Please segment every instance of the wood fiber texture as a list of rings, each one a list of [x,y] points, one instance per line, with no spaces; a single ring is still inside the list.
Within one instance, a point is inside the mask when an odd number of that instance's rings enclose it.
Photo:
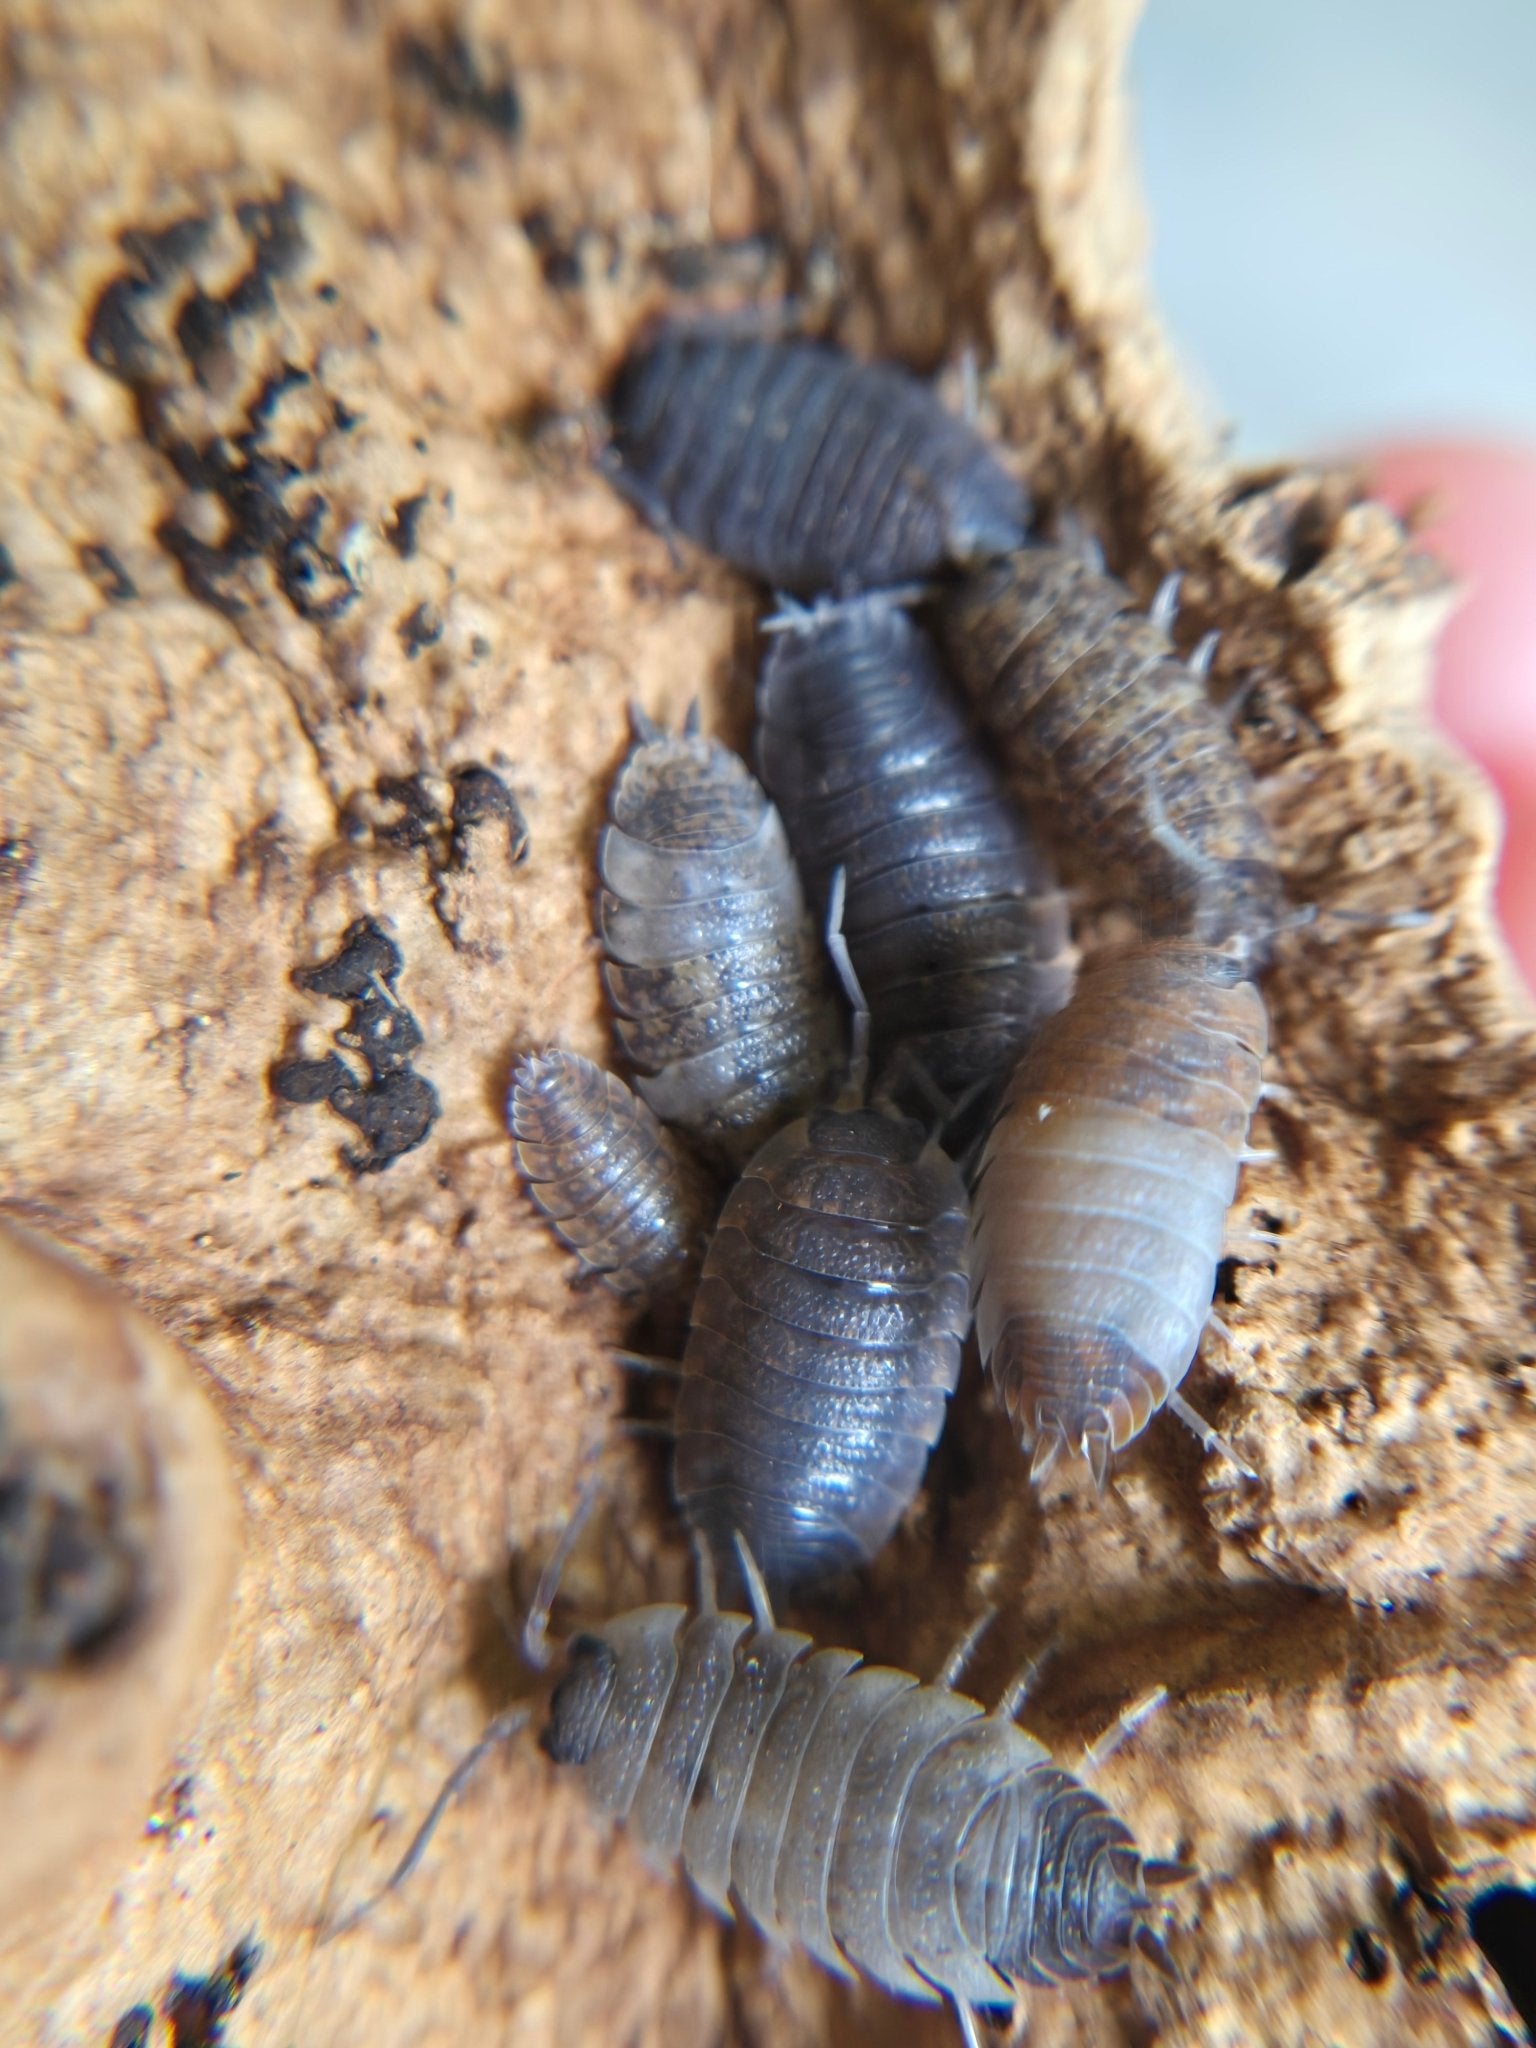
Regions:
[[[803,1617],[824,1636],[931,1675],[964,1618],[1001,1608],[973,1675],[984,1694],[1032,1651],[1051,1649],[1025,1721],[1066,1760],[1154,1683],[1171,1698],[1099,1781],[1148,1854],[1196,1861],[1170,1940],[1184,1978],[1031,1995],[1014,2026],[1031,2044],[1486,2043],[1520,2031],[1464,1925],[1467,1902],[1494,1882],[1536,1883],[1536,1342],[1529,1321],[1536,1037],[1488,914],[1493,800],[1426,730],[1423,701],[1444,579],[1344,477],[1289,470],[1233,477],[1187,398],[1146,298],[1121,63],[1134,18],[1128,1],[583,0],[439,11],[381,0],[13,2],[0,55],[0,926],[4,935],[0,1203],[114,1280],[192,1358],[224,1420],[244,1494],[244,1547],[223,1649],[142,1810],[180,1814],[58,1893],[45,1936],[0,1935],[0,2041],[103,2048],[132,2007],[178,2010],[172,1979],[219,1973],[235,2048],[951,2041],[953,2024],[769,1956],[600,1829],[526,1737],[484,1768],[411,1884],[355,1933],[322,1947],[316,1931],[379,1881],[484,1716],[520,1685],[494,1618],[509,1544],[524,1597],[620,1404],[621,1307],[585,1291],[516,1191],[500,1108],[515,1055],[552,1040],[611,1058],[590,931],[595,837],[632,697],[674,724],[699,696],[707,727],[740,744],[751,708],[753,594],[696,552],[677,565],[589,465],[582,416],[649,311],[795,294],[845,342],[933,371],[979,349],[988,416],[1047,505],[1076,506],[1143,599],[1182,569],[1181,646],[1220,626],[1217,689],[1248,688],[1238,725],[1297,902],[1433,916],[1411,930],[1327,922],[1284,936],[1266,985],[1286,1106],[1263,1110],[1239,1207],[1283,1239],[1234,1266],[1188,1391],[1260,1473],[1250,1486],[1164,1418],[1127,1454],[1103,1503],[1073,1462],[1040,1498],[972,1369],[918,1509],[862,1588]],[[352,1008],[403,1005],[423,1037],[405,1063],[441,1107],[423,1141],[375,1172],[353,1123],[273,1091],[275,1065],[331,1053],[348,1004],[294,982],[371,917],[401,958]],[[689,1563],[646,1452],[614,1455],[612,1516],[567,1581],[575,1614],[687,1594]],[[467,768],[489,769],[527,818],[527,858],[509,805],[460,805]]]

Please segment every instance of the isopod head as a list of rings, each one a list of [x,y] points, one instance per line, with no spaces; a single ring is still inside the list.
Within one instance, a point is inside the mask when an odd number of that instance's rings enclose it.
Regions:
[[[540,1746],[554,1763],[579,1765],[588,1762],[602,1731],[618,1682],[618,1660],[612,1648],[600,1638],[586,1633],[574,1637],[566,1647],[566,1668],[553,1693],[547,1723],[540,1736]]]

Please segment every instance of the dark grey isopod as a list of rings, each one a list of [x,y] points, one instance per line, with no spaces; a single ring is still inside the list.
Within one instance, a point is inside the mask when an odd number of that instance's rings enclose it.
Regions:
[[[928,576],[948,563],[980,559],[1020,544],[1028,521],[1028,496],[974,429],[945,410],[928,387],[897,366],[861,363],[838,349],[802,340],[768,340],[704,326],[672,325],[635,348],[622,366],[609,400],[614,480],[662,530],[676,530],[777,588],[802,594],[882,586]]]
[[[967,1200],[957,1167],[917,1123],[868,1107],[824,1111],[785,1127],[754,1155],[726,1202],[708,1249],[693,1309],[675,1415],[674,1492],[686,1520],[727,1560],[738,1531],[775,1585],[803,1583],[869,1560],[886,1542],[916,1493],[956,1382],[969,1315],[965,1263]]]
[[[775,1627],[765,1607],[756,1618],[657,1605],[627,1614],[572,1640],[541,1743],[552,1760],[578,1768],[593,1804],[626,1824],[653,1863],[676,1864],[718,1910],[743,1912],[775,1945],[803,1947],[839,1975],[861,1977],[913,2001],[953,2001],[969,2043],[979,2039],[974,2009],[1011,2004],[1020,1989],[1119,1973],[1138,1949],[1163,1970],[1169,1961],[1148,1921],[1153,1892],[1188,1875],[1182,1866],[1147,1862],[1110,1808],[1007,1717],[955,1692]]]
[[[1056,802],[1064,831],[1118,877],[1138,905],[1149,934],[1192,937],[1209,945],[1237,938],[1259,960],[1283,915],[1283,893],[1273,845],[1257,806],[1252,777],[1200,676],[1172,650],[1159,606],[1142,614],[1125,586],[1071,549],[1040,546],[1020,551],[966,579],[945,604],[946,637],[954,669],[1013,766]]]
[[[843,926],[856,974],[871,998],[877,1071],[898,1047],[908,1047],[937,1086],[958,1098],[979,1081],[1003,1075],[1044,1018],[1066,1002],[1073,978],[1069,918],[1051,867],[947,685],[931,643],[897,603],[879,595],[821,607],[784,619],[765,660],[758,692],[757,766],[780,811],[815,910],[824,905],[835,868],[847,874]]]
[[[697,1269],[711,1205],[703,1175],[652,1113],[620,1080],[579,1056],[556,1048],[518,1063],[507,1105],[518,1167],[529,1194],[560,1242],[577,1255],[582,1267],[624,1296],[642,1298],[680,1286]]]
[[[693,731],[668,736],[637,712],[637,741],[615,782],[599,850],[599,929],[607,956],[603,971],[624,1053],[636,1072],[636,1088],[656,1114],[739,1161],[778,1123],[806,1106],[819,1091],[837,1046],[837,1019],[826,983],[821,943],[812,927],[779,815],[739,756]]]

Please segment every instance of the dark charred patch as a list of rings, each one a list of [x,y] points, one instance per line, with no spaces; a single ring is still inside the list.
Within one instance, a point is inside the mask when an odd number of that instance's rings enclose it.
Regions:
[[[20,580],[12,556],[8,548],[0,543],[0,592]]]
[[[120,236],[120,247],[149,285],[163,286],[171,283],[207,246],[213,227],[212,218],[204,213],[182,217],[158,229],[128,229]]]
[[[145,1825],[145,1835],[154,1838],[183,1833],[195,1823],[197,1817],[194,1799],[196,1780],[192,1775],[182,1775],[173,1780],[157,1798],[156,1805]]]
[[[332,510],[320,492],[301,489],[308,471],[269,445],[284,397],[312,382],[311,370],[285,360],[230,420],[222,397],[238,376],[245,327],[276,312],[276,287],[298,271],[306,253],[302,191],[290,181],[276,196],[237,205],[234,218],[251,251],[248,267],[227,291],[216,295],[192,271],[213,229],[205,216],[153,231],[129,231],[120,240],[130,268],[102,289],[87,325],[86,348],[93,361],[132,392],[144,440],[168,460],[183,483],[218,500],[226,528],[217,543],[172,517],[160,523],[156,538],[177,563],[190,593],[229,617],[259,604],[271,588],[252,573],[264,561],[293,610],[319,625],[334,621],[357,599],[357,588],[325,537]],[[353,417],[332,400],[332,420],[344,430]]]
[[[82,1456],[14,1439],[0,1409],[0,1665],[21,1669],[51,1669],[85,1660],[118,1637],[141,1606],[145,1562],[135,1525],[139,1504],[125,1498],[120,1480],[89,1465]]]
[[[542,278],[552,289],[565,290],[579,286],[582,274],[580,254],[581,238],[564,239],[559,235],[549,214],[539,208],[523,216],[520,226],[539,259]]]
[[[113,602],[127,602],[139,598],[138,589],[114,551],[104,544],[88,543],[79,547],[80,566],[104,597]]]
[[[424,600],[400,621],[397,629],[402,647],[408,659],[414,660],[423,650],[440,643],[445,629],[441,612]]]
[[[372,830],[375,839],[406,849],[434,846],[442,833],[443,819],[437,804],[421,777],[383,777],[375,784],[375,796],[394,813],[374,823]]]
[[[116,2022],[110,2037],[110,2048],[148,2048],[155,2016],[153,2008],[145,2005],[136,2005],[123,2013]]]
[[[1495,1971],[1526,2027],[1528,2039],[1536,2040],[1536,1891],[1501,1885],[1482,1893],[1471,1905],[1469,1919],[1471,1935]]]
[[[226,2040],[224,2021],[238,2007],[261,1959],[261,1946],[250,1936],[236,1946],[218,1970],[204,1979],[175,1974],[160,2006],[174,2048],[218,2048]]]
[[[505,826],[509,861],[520,865],[529,854],[530,838],[527,823],[514,794],[496,773],[481,766],[471,765],[452,771],[451,780],[454,794],[450,822],[450,848],[453,865],[461,869],[470,866],[471,832],[481,825],[499,822]]]
[[[271,1076],[274,1092],[288,1102],[306,1105],[330,1101],[339,1090],[354,1086],[354,1076],[338,1055],[332,1053],[319,1060],[294,1060],[277,1067]]]
[[[458,945],[457,921],[450,911],[446,880],[473,870],[476,836],[486,825],[504,829],[508,863],[516,865],[527,859],[530,843],[528,827],[516,797],[498,773],[477,763],[450,770],[448,808],[443,806],[441,782],[424,776],[379,778],[372,791],[353,797],[346,812],[349,836],[412,851],[419,849],[425,852],[435,911],[451,943]]]
[[[0,839],[0,921],[9,924],[24,903],[30,878],[36,866],[38,857],[34,843],[25,834],[13,834]]]
[[[1352,1973],[1368,1986],[1376,1988],[1386,1981],[1391,1969],[1390,1953],[1381,1937],[1367,1926],[1354,1929],[1346,1945],[1345,1960]]]
[[[403,963],[397,946],[372,918],[360,919],[349,928],[336,954],[312,968],[296,970],[293,978],[298,987],[348,1004],[348,1021],[334,1033],[337,1046],[359,1058],[368,1076],[362,1081],[345,1059],[334,1053],[321,1060],[292,1060],[279,1063],[270,1074],[270,1086],[282,1100],[310,1104],[323,1101],[354,1125],[366,1141],[366,1150],[343,1149],[342,1158],[355,1174],[379,1171],[422,1143],[440,1111],[436,1091],[409,1063],[425,1041],[415,1018],[393,992]]]
[[[385,539],[402,560],[412,559],[417,552],[421,521],[430,504],[430,493],[422,492],[396,502],[392,517],[387,523],[384,530]]]
[[[425,96],[440,110],[489,129],[509,142],[521,127],[521,108],[511,68],[504,51],[489,47],[477,51],[459,30],[445,26],[432,38],[409,33],[397,39],[391,62],[397,81]]]

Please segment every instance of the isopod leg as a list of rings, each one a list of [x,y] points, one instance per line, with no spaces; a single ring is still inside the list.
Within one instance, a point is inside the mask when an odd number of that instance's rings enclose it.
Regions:
[[[665,543],[674,569],[680,571],[685,567],[678,543],[680,536],[660,495],[626,470],[618,452],[609,444],[598,451],[594,459],[595,465],[621,497],[625,499]]]
[[[970,1626],[952,1648],[934,1681],[935,1688],[951,1692],[958,1682],[978,1643],[995,1619],[998,1609],[989,1606]]]
[[[397,1866],[381,1887],[318,1937],[322,1945],[352,1930],[388,1895],[407,1880],[423,1856],[443,1816],[486,1754],[519,1731],[529,1720],[532,1710],[526,1703],[506,1709],[491,1721],[480,1738],[449,1774],[427,1814]]]
[[[1176,1389],[1168,1396],[1167,1405],[1170,1411],[1193,1432],[1207,1451],[1214,1451],[1223,1456],[1247,1479],[1257,1481],[1260,1475],[1236,1451],[1227,1439],[1194,1410]],[[1230,1342],[1234,1341],[1230,1332],[1213,1316],[1210,1323]]]
[[[534,1670],[547,1670],[551,1661],[548,1628],[551,1609],[565,1568],[597,1501],[600,1488],[600,1476],[594,1472],[584,1484],[570,1518],[541,1574],[523,1629],[522,1646],[525,1660]]]
[[[1190,672],[1204,680],[1208,679],[1220,639],[1220,632],[1212,631],[1204,635],[1191,654],[1187,663]]]
[[[683,1376],[680,1362],[648,1354],[643,1354],[620,1348],[613,1354],[616,1361],[623,1369],[649,1375],[679,1379]]]
[[[1177,617],[1179,597],[1182,580],[1181,572],[1174,571],[1165,576],[1157,589],[1148,612],[1149,621],[1166,634],[1170,633]]]
[[[767,1585],[743,1534],[739,1530],[734,1533],[734,1545],[745,1584],[755,1624],[760,1633],[769,1633],[776,1627]]]
[[[842,927],[846,900],[847,878],[845,868],[840,865],[832,871],[826,919],[825,943],[852,1013],[849,1070],[845,1091],[849,1107],[855,1108],[863,1104],[868,1074],[871,1015],[866,995],[858,978]]]
[[[997,1718],[1010,1721],[1016,1719],[1052,1653],[1050,1646],[1026,1662],[1005,1687],[993,1711]]]
[[[984,2048],[983,2039],[979,2017],[974,2008],[965,2000],[956,1997],[953,2002],[965,2048]]]
[[[1166,1702],[1168,1695],[1166,1686],[1158,1686],[1123,1710],[1114,1723],[1086,1747],[1076,1775],[1083,1778],[1089,1777],[1132,1736],[1141,1725]]]
[[[695,1530],[692,1535],[691,1544],[694,1556],[697,1586],[697,1604],[701,1614],[713,1616],[718,1612],[717,1582],[713,1554],[702,1531]]]

